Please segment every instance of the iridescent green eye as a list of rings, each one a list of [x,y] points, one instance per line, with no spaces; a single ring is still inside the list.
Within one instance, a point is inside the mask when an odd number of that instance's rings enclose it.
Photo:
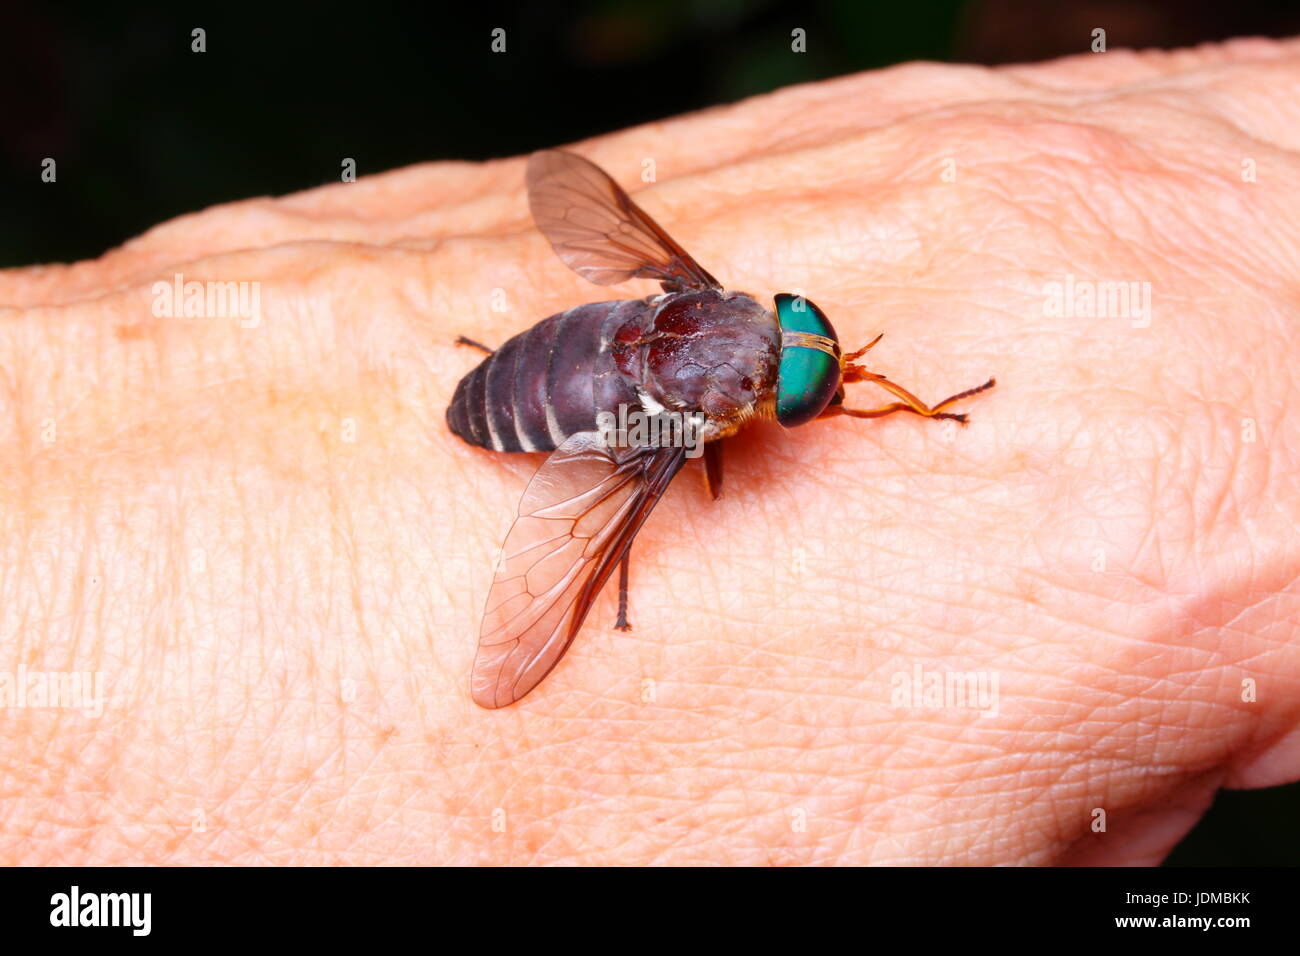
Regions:
[[[840,348],[835,330],[823,312],[807,298],[778,293],[775,298],[782,339],[778,376],[776,407],[778,423],[787,428],[803,424],[819,416],[834,396],[840,384]]]

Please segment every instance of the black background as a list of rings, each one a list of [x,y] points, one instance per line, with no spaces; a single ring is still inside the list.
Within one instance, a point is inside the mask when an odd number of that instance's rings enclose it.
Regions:
[[[961,952],[995,948],[1009,940],[1020,949],[1059,949],[1063,939],[1077,947],[1127,936],[1137,946],[1158,939],[1181,952],[1192,939],[1225,952],[1294,948],[1292,875],[1287,870],[1155,870],[1000,867],[972,874],[961,868],[860,870],[850,876],[856,897],[847,908],[826,891],[835,877],[764,875],[752,894],[743,873],[731,871],[731,893],[695,892],[698,873],[672,877],[687,893],[631,893],[622,880],[660,883],[662,876],[649,872],[592,879],[590,874],[567,872],[546,877],[582,912],[584,938],[606,944],[637,934],[669,948],[738,951],[806,948],[811,941],[850,939],[864,946],[895,939],[925,953],[953,941]],[[508,873],[445,874],[427,869],[103,869],[52,868],[39,871],[0,870],[0,920],[7,941],[50,948],[159,945],[171,951],[198,938],[214,951],[283,947],[292,952],[388,951],[408,936],[437,950],[441,939],[503,927],[511,946],[555,932],[554,893],[529,893]],[[51,897],[74,886],[82,893],[151,892],[151,936],[135,938],[128,927],[50,927]],[[1249,927],[1135,929],[1116,927],[1116,917],[1247,917]],[[1131,897],[1181,893],[1240,893],[1232,902],[1158,906],[1127,902]],[[772,897],[774,881],[780,881],[780,904],[761,909],[734,907],[733,901]]]
[[[1300,6],[1278,2],[1054,2],[1031,0],[788,3],[777,0],[611,0],[590,3],[418,5],[322,2],[309,5],[23,4],[5,11],[0,40],[0,267],[95,257],[157,223],[213,204],[338,182],[341,158],[355,157],[359,176],[435,159],[477,159],[523,153],[785,86],[917,58],[995,64],[1087,52],[1093,27],[1105,27],[1109,47],[1184,46],[1238,35],[1300,35]],[[1170,865],[1300,863],[1300,785],[1260,792],[1223,794],[1204,822],[1171,854]],[[808,53],[785,56],[794,26],[807,30]],[[492,55],[488,45],[493,27],[506,29],[509,56]],[[39,181],[45,156],[58,162],[57,184]],[[192,54],[190,30],[206,29],[207,53]]]

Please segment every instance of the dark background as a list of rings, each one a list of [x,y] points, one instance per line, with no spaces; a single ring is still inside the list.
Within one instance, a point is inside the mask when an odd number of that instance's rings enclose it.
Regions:
[[[990,64],[1037,60],[1088,50],[1093,28],[1106,28],[1108,47],[1175,47],[1245,35],[1300,35],[1300,4],[1257,0],[1058,2],[1054,0],[829,0],[802,4],[767,0],[606,0],[532,5],[479,2],[458,4],[314,3],[308,6],[145,3],[15,7],[3,13],[0,39],[0,267],[92,258],[164,220],[214,204],[338,182],[342,157],[355,157],[359,176],[436,158],[475,159],[519,154],[785,86],[919,58]],[[1208,817],[1171,855],[1169,864],[1300,864],[1300,784],[1252,793],[1223,793]],[[796,58],[787,54],[793,27],[807,30],[809,52]],[[507,30],[508,56],[489,52],[490,31]],[[41,160],[57,160],[57,184],[40,182]],[[190,30],[207,30],[207,53],[192,54]]]

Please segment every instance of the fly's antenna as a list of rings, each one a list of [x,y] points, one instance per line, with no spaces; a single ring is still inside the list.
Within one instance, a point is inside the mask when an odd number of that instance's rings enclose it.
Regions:
[[[841,356],[840,362],[842,383],[850,383],[862,381],[871,381],[881,377],[868,371],[864,366],[853,364],[854,360],[863,356],[883,339],[883,332],[865,346],[854,352]]]

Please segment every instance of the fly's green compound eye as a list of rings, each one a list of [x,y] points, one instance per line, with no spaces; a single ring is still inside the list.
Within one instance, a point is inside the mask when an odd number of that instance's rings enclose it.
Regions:
[[[840,383],[840,349],[835,330],[823,312],[808,299],[787,294],[777,294],[775,298],[781,337],[781,348],[778,372],[776,407],[778,423],[788,428],[803,424],[819,416],[835,395]]]

